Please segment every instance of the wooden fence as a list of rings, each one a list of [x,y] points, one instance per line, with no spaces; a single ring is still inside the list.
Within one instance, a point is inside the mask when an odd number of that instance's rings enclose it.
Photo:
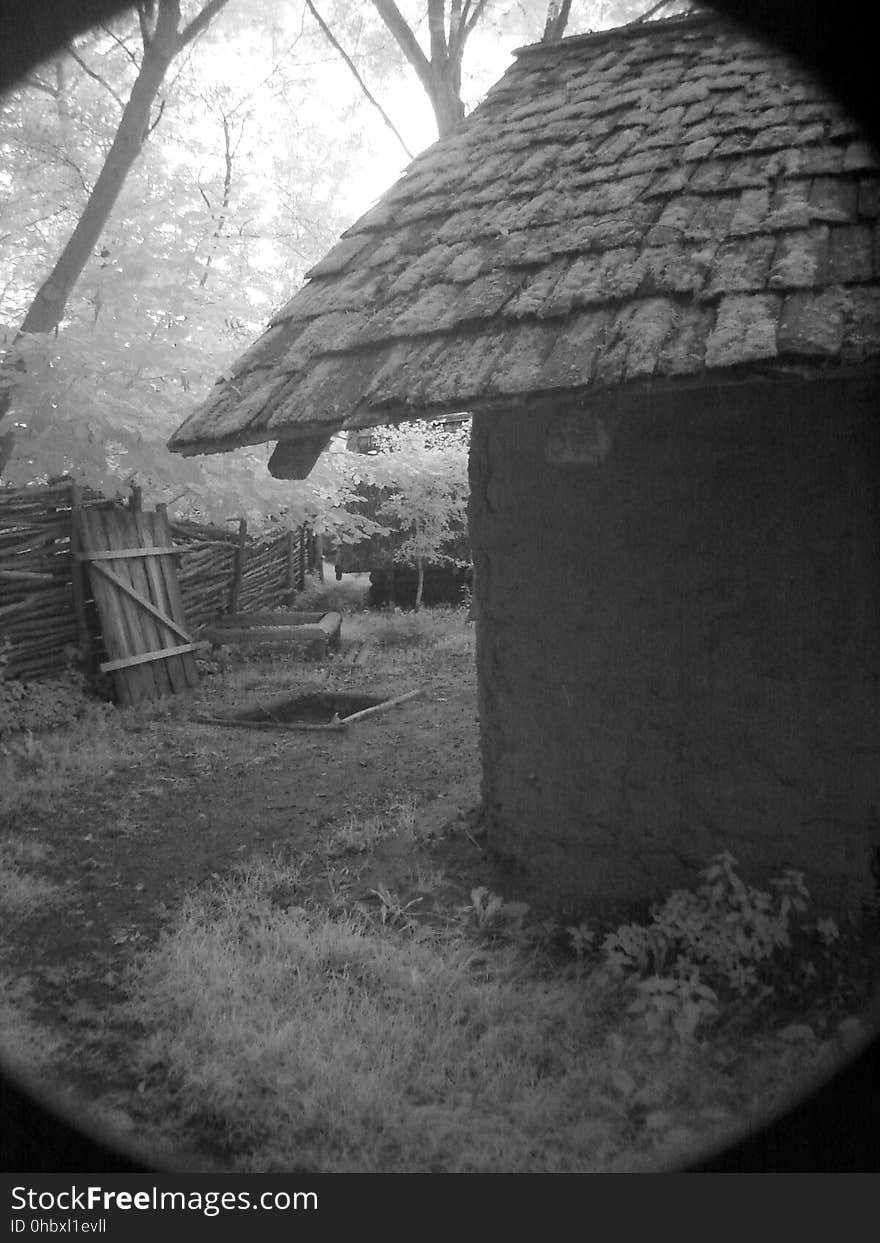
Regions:
[[[66,479],[43,486],[14,489],[0,487],[0,677],[37,680],[57,673],[75,663],[92,671],[105,654],[95,603],[79,563],[75,516],[78,508],[121,504]],[[317,540],[305,527],[270,537],[250,537],[243,520],[237,533],[190,522],[171,523],[174,544],[179,551],[177,575],[188,625],[193,635],[225,613],[290,605],[311,571],[321,567]]]

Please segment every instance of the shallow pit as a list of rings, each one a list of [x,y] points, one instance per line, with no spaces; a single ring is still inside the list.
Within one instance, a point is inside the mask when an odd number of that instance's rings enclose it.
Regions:
[[[343,720],[354,713],[385,703],[388,697],[342,692],[309,692],[252,707],[235,715],[235,719],[244,722],[268,722],[322,724],[329,724],[335,719]]]

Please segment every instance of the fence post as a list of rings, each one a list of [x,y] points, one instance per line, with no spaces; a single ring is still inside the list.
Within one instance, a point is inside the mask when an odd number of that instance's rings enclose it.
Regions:
[[[142,487],[138,485],[131,485],[131,495],[129,501],[129,508],[132,513],[141,513],[143,508],[142,503]]]
[[[80,558],[81,548],[79,529],[79,518],[81,507],[81,488],[74,483],[70,490],[71,524],[70,532],[71,578],[73,601],[80,658],[83,667],[89,670],[91,661],[91,637],[89,631],[85,605],[86,589],[86,565]]]
[[[295,574],[295,558],[296,554],[295,539],[295,534],[292,528],[287,530],[286,555],[286,574],[285,585],[288,596],[288,604],[292,603],[294,594],[296,589]]]
[[[233,565],[233,574],[230,589],[228,605],[228,613],[232,614],[238,611],[238,606],[242,582],[242,578],[246,553],[247,529],[247,523],[245,518],[241,518],[239,523],[238,542],[236,548]]]

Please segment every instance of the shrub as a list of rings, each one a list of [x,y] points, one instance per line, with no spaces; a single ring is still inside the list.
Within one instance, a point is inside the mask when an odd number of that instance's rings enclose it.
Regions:
[[[722,1000],[772,997],[782,958],[790,968],[795,930],[808,931],[826,946],[837,934],[832,920],[821,920],[809,930],[800,918],[806,910],[809,896],[800,872],[789,869],[770,881],[769,891],[746,884],[736,872],[737,861],[727,852],[716,855],[700,874],[702,881],[695,891],[677,890],[652,911],[650,923],[622,925],[602,942],[603,959],[613,975],[626,976],[638,992],[629,1012],[641,1016],[651,1031],[671,1028],[682,1039],[691,1039],[700,1025],[717,1016]]]

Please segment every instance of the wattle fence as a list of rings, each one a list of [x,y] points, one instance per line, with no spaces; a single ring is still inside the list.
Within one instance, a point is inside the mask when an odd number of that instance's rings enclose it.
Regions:
[[[72,666],[94,670],[103,652],[97,612],[78,554],[77,510],[87,507],[120,505],[91,490],[64,479],[46,485],[13,489],[0,487],[0,678],[37,680],[57,674]],[[289,606],[306,584],[306,576],[322,566],[318,541],[305,526],[270,537],[249,537],[244,520],[236,532],[194,522],[171,522],[173,541],[179,552],[177,571],[187,622],[193,635],[225,613]],[[140,504],[135,490],[132,503]]]

